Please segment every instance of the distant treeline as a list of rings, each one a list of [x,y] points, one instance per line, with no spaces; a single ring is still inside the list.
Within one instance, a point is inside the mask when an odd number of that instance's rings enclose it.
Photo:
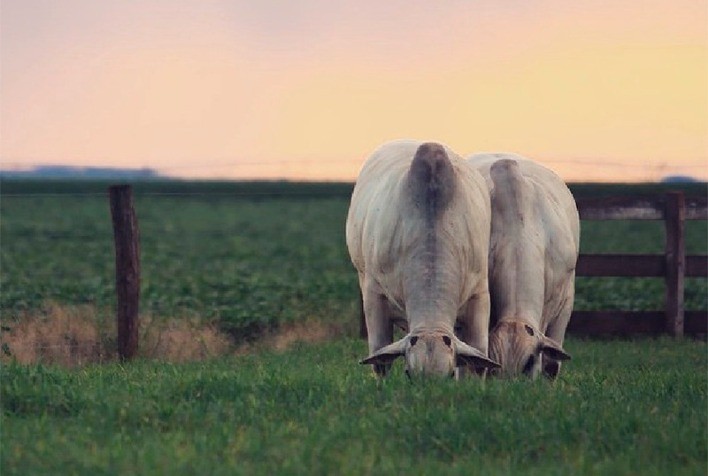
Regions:
[[[310,198],[349,198],[353,189],[353,183],[345,182],[304,182],[282,181],[186,181],[170,179],[155,176],[153,180],[136,180],[116,177],[112,178],[72,180],[59,178],[50,180],[11,178],[4,175],[0,179],[0,195],[34,194],[105,194],[109,185],[121,183],[133,183],[135,195],[194,195],[236,197],[263,199],[277,197]],[[693,183],[645,183],[635,184],[571,183],[569,186],[575,197],[596,197],[620,195],[653,196],[670,191],[682,191],[688,196],[706,196],[708,192],[708,184],[703,181]]]
[[[104,167],[80,167],[59,165],[55,166],[52,165],[48,166],[37,166],[27,170],[11,171],[0,171],[0,177],[4,178],[29,179],[80,179],[84,180],[101,179],[142,179],[140,180],[160,178],[160,176],[156,170],[149,168],[142,168],[138,169],[128,168]]]

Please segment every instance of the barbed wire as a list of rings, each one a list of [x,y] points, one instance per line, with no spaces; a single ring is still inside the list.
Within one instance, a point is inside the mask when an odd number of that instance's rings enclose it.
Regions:
[[[272,166],[276,165],[283,166],[299,166],[304,164],[308,165],[331,164],[357,164],[361,165],[364,161],[360,159],[321,160],[315,159],[307,159],[303,160],[285,160],[265,161],[223,162],[208,164],[187,164],[162,167],[158,167],[159,170],[175,170],[198,169],[229,168],[263,166]]]
[[[338,164],[347,163],[364,165],[365,158],[348,158],[343,159],[296,159],[229,161],[193,164],[180,164],[160,167],[140,166],[135,167],[135,170],[156,168],[167,170],[187,168],[203,168],[226,167],[257,166],[316,164]],[[534,159],[542,163],[554,163],[600,165],[637,166],[664,167],[668,166],[675,167],[708,167],[708,164],[682,163],[676,163],[667,159],[655,164],[623,163],[614,159],[599,157],[595,158],[586,156],[571,158],[552,157]],[[122,168],[122,165],[79,165],[53,164],[38,160],[23,161],[25,160],[0,160],[0,166],[25,167],[74,167],[78,169],[87,168]]]

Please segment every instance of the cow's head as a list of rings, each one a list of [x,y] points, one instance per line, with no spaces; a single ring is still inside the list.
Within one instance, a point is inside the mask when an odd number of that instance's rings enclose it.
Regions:
[[[489,338],[489,353],[491,358],[501,363],[501,368],[491,374],[510,377],[524,375],[535,379],[543,369],[549,378],[555,378],[559,369],[559,361],[571,359],[559,343],[546,336],[535,327],[523,322],[515,320],[510,320],[499,322],[491,332]]]
[[[406,363],[406,372],[410,377],[421,376],[436,376],[449,377],[453,376],[456,367],[468,365],[485,368],[498,368],[499,364],[488,358],[479,350],[468,345],[453,335],[439,332],[409,334],[397,341],[378,350],[368,357],[361,361],[362,364],[389,365],[398,357],[404,356]]]

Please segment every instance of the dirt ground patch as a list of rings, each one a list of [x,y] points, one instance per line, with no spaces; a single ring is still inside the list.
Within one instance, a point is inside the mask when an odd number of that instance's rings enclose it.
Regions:
[[[23,364],[45,363],[71,367],[79,367],[90,364],[116,361],[115,326],[110,312],[100,312],[92,306],[65,306],[49,302],[43,309],[22,315],[16,322],[3,322],[0,337],[0,362],[16,361]],[[171,362],[197,361],[227,355],[243,355],[262,350],[284,351],[298,342],[312,343],[324,341],[334,337],[344,335],[347,331],[340,325],[327,325],[315,320],[284,325],[250,342],[237,344],[226,334],[220,331],[216,325],[192,319],[158,319],[142,315],[139,345],[139,357],[148,359]]]
[[[248,354],[258,350],[266,349],[281,352],[286,350],[296,343],[312,343],[321,342],[348,334],[347,330],[343,326],[334,324],[326,324],[316,320],[307,320],[307,321],[282,325],[278,329],[266,333],[255,341],[243,344],[237,346],[234,352],[237,355]]]

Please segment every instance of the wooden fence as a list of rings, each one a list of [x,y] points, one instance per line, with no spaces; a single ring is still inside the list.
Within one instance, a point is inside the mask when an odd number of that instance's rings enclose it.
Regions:
[[[706,335],[708,319],[708,311],[685,311],[684,306],[684,277],[708,277],[708,255],[685,256],[685,220],[708,220],[707,196],[685,199],[682,192],[670,192],[665,195],[651,198],[619,197],[576,200],[581,220],[663,220],[665,224],[665,253],[660,255],[634,254],[580,254],[575,275],[586,277],[663,277],[665,281],[665,310],[647,311],[574,311],[570,321],[568,332],[575,335],[592,336],[625,336],[638,334],[657,335],[664,333],[678,337],[685,335]]]

